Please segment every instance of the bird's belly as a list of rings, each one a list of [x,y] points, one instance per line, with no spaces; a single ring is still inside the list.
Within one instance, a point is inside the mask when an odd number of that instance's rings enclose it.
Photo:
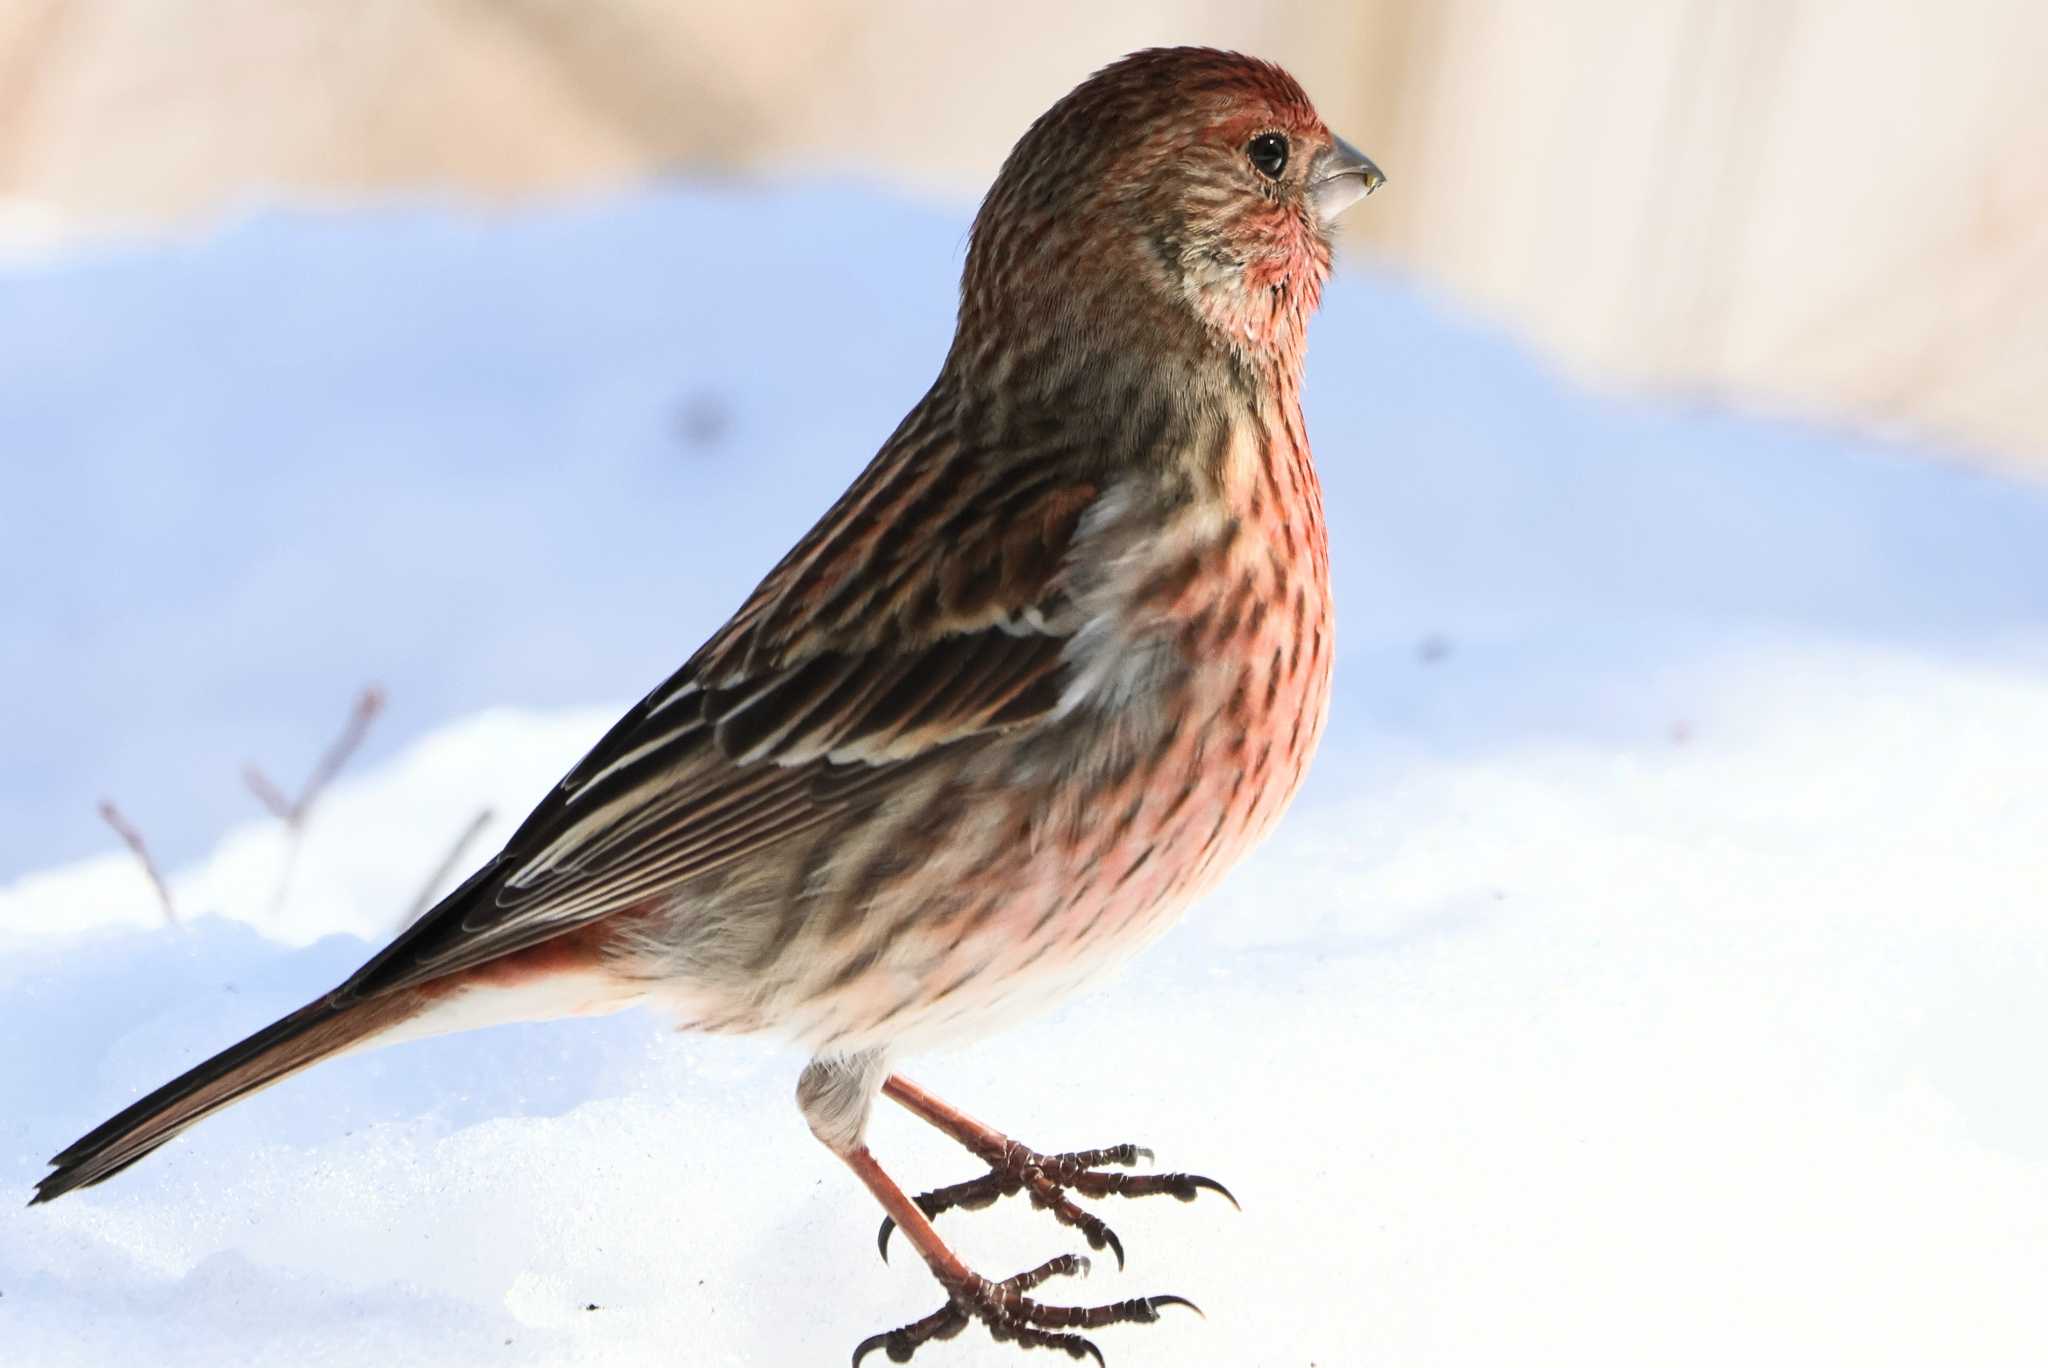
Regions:
[[[708,901],[686,900],[675,911],[694,949],[649,971],[689,997],[688,1019],[708,1029],[774,1032],[826,1053],[917,1047],[983,1035],[1105,978],[1164,930],[1271,828],[1297,788],[1323,727],[1330,677],[1330,607],[1319,520],[1282,517],[1285,500],[1273,496],[1196,510],[1167,533],[1146,522],[1079,597],[1085,624],[1072,639],[1059,711],[1012,732],[988,735],[933,759],[874,807],[778,856],[771,877],[734,879]]]
[[[873,960],[813,998],[796,1030],[814,1048],[851,1051],[886,1045],[905,1050],[983,1036],[1105,979],[1162,932],[1271,828],[1297,788],[1324,722],[1330,670],[1320,643],[1311,654],[1263,634],[1189,672],[1151,706],[1168,721],[1160,727],[1130,726],[1130,714],[1069,719],[1067,736],[1042,738],[989,769],[971,801],[978,810],[943,850],[934,852],[902,898],[882,896],[867,920],[886,931],[856,954]],[[1053,748],[1086,758],[1055,773],[1035,759]]]

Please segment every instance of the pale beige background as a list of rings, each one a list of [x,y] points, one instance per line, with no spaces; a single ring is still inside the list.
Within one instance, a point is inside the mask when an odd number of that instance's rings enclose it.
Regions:
[[[674,166],[873,176],[968,197],[981,187],[1028,120],[1094,66],[1134,46],[1198,40],[1279,59],[1303,79],[1332,123],[1381,160],[1393,182],[1358,219],[1356,248],[1411,270],[1598,382],[1720,394],[1742,403],[1931,436],[1997,462],[2048,473],[2048,6],[1992,0],[1376,0],[1358,5],[1177,0],[1009,5],[760,0],[0,0],[0,244],[24,253],[89,234],[208,220],[252,198],[337,202],[423,189],[531,196],[614,184]]]

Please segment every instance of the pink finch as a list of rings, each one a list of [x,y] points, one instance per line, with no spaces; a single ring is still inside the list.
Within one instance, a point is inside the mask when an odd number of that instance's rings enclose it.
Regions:
[[[929,1216],[1023,1190],[1100,1247],[1116,1240],[1073,1196],[1195,1194],[1209,1179],[1105,1171],[1137,1160],[1136,1146],[1050,1156],[1023,1147],[892,1075],[893,1061],[926,1045],[982,1034],[1096,981],[1157,935],[1271,828],[1297,787],[1324,725],[1332,659],[1325,525],[1299,404],[1305,329],[1329,270],[1331,220],[1381,181],[1372,163],[1329,132],[1294,79],[1268,63],[1207,49],[1138,52],[1093,76],[1037,121],[1013,150],[975,220],[955,339],[938,378],[853,485],[687,664],[635,706],[534,810],[503,850],[339,987],[154,1092],[56,1156],[36,1201],[104,1180],[228,1103],[343,1051],[492,1022],[658,1004],[701,1031],[780,1033],[815,1052],[796,1089],[809,1126],[871,1189],[898,1228],[944,1286],[946,1305],[921,1321],[863,1342],[896,1360],[977,1318],[1000,1338],[1101,1356],[1075,1330],[1153,1318],[1172,1296],[1075,1309],[1032,1302],[1027,1289],[1086,1263],[1069,1255],[1000,1283],[979,1278],[938,1237]],[[912,1200],[882,1170],[862,1138],[878,1091],[947,1131],[990,1165],[985,1177]]]

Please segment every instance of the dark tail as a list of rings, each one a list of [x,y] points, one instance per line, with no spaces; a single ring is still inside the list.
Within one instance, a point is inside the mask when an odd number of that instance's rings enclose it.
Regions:
[[[122,1111],[52,1158],[53,1171],[40,1181],[30,1205],[48,1201],[74,1189],[96,1184],[123,1170],[208,1115],[412,1015],[420,1007],[419,994],[402,992],[337,1006],[326,996],[274,1023],[201,1064]]]

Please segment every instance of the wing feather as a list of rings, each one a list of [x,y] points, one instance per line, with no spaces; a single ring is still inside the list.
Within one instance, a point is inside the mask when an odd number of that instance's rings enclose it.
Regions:
[[[923,757],[1040,719],[1056,704],[1070,622],[1059,571],[1094,485],[1027,470],[1023,484],[1005,483],[999,462],[973,459],[942,439],[926,451],[942,468],[920,470],[903,434],[918,431],[915,412],[880,458],[690,662],[623,717],[526,820],[498,856],[342,985],[340,997],[375,996],[483,963],[666,895],[808,832],[899,784]],[[930,536],[936,512],[948,535]]]

